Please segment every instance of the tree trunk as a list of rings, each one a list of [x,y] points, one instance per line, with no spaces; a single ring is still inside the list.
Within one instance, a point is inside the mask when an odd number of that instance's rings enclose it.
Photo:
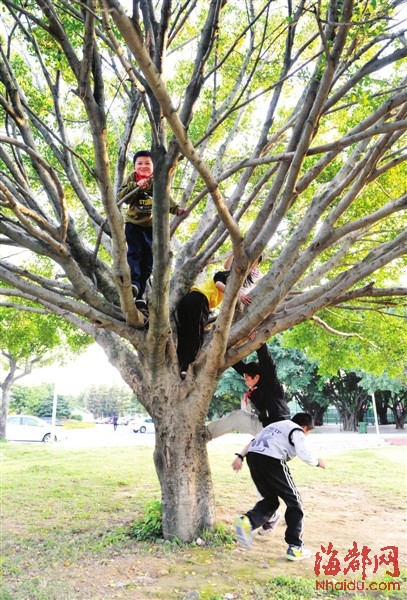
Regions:
[[[323,419],[326,408],[325,406],[316,406],[313,411],[313,415],[314,421],[315,426],[322,426],[323,424]]]
[[[382,425],[386,425],[390,423],[388,423],[387,414],[387,410],[388,406],[387,404],[385,405],[381,404],[378,406],[376,402],[379,424]]]
[[[205,437],[204,427],[197,431],[196,426],[187,418],[174,424],[170,427],[165,426],[156,433],[156,445],[154,455],[155,464],[161,487],[161,493],[163,524],[163,534],[165,539],[179,538],[184,541],[188,542],[196,538],[203,529],[213,530],[215,523],[215,504]]]
[[[355,431],[357,430],[355,417],[355,413],[351,412],[348,410],[341,412],[341,418],[343,426],[343,430],[346,431]]]
[[[2,399],[0,417],[0,439],[5,439],[6,435],[6,425],[8,413],[10,387],[2,386],[1,385],[2,393]]]
[[[6,425],[8,413],[10,394],[11,387],[14,381],[17,367],[17,364],[14,358],[10,355],[8,356],[9,366],[9,371],[3,382],[0,387],[2,391],[2,398],[0,416],[0,439],[6,439]]]
[[[392,411],[396,428],[397,429],[404,429],[404,427],[406,412],[397,399],[396,399],[390,407]]]

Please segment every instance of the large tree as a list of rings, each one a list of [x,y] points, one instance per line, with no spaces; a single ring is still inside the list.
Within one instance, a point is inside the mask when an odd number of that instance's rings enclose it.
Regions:
[[[407,248],[405,175],[407,91],[402,65],[407,55],[405,27],[393,19],[399,0],[355,1],[347,0],[273,2],[269,0],[133,1],[129,15],[118,1],[3,0],[0,65],[0,243],[20,246],[46,258],[54,267],[51,276],[40,276],[5,260],[0,260],[0,277],[21,307],[31,301],[77,326],[95,339],[154,419],[156,430],[155,463],[162,490],[164,536],[190,540],[204,527],[213,527],[215,516],[204,423],[210,400],[222,372],[272,336],[309,319],[330,306],[344,312],[358,304],[367,308],[392,306],[393,313],[401,313],[406,290],[397,282]],[[154,264],[148,330],[133,303],[121,212],[115,200],[131,150],[150,144],[154,160]],[[200,272],[230,248],[235,256],[219,317],[183,382],[179,377],[173,308]],[[240,287],[253,261],[262,251],[265,255],[264,276],[252,294],[252,305],[234,315]],[[190,217],[169,220],[169,195],[176,196]],[[329,327],[329,316],[321,320]]]

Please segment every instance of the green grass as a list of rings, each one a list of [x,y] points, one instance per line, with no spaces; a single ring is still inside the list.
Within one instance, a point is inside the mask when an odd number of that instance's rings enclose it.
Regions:
[[[200,600],[223,600],[224,590],[237,589],[239,600],[296,600],[312,598],[353,597],[341,592],[319,596],[314,589],[315,577],[297,578],[289,574],[270,576],[269,571],[275,561],[264,560],[264,567],[250,561],[244,554],[237,554],[231,524],[219,522],[215,532],[202,533],[203,546],[134,540],[130,535],[132,523],[146,523],[146,508],[160,500],[159,484],[154,470],[151,447],[76,449],[63,448],[56,445],[22,445],[0,444],[2,484],[2,562],[3,584],[0,600],[102,600],[106,598],[153,599],[185,598],[185,589],[192,589],[199,576],[208,579],[199,584]],[[349,452],[345,455],[327,457],[328,469],[316,471],[297,460],[290,467],[295,479],[305,487],[313,485],[317,479],[335,496],[335,489],[366,489],[379,506],[404,507],[406,478],[400,461],[406,449],[394,447]],[[235,474],[230,467],[235,452],[241,448],[230,446],[209,447],[216,501],[219,511],[226,511],[233,515],[250,506],[255,498],[253,487],[247,472]],[[108,586],[93,593],[89,589],[89,577],[128,560],[146,573],[153,563],[156,570],[168,571],[170,591],[155,591],[153,596],[138,591],[138,577],[129,579],[135,583],[118,591]],[[365,599],[400,598],[405,597],[405,593],[398,594],[364,595]],[[158,524],[154,510],[147,520],[147,529]]]
[[[96,424],[89,422],[84,422],[72,419],[72,420],[67,419],[69,420],[64,421],[63,428],[68,430],[79,429],[85,429],[94,428]]]

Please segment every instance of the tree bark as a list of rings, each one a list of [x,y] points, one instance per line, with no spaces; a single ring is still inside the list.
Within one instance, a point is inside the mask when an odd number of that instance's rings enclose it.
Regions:
[[[9,406],[10,396],[10,391],[13,384],[16,379],[17,363],[14,357],[9,354],[8,353],[7,358],[9,365],[9,370],[6,376],[0,386],[2,392],[0,418],[0,439],[6,439],[6,426]]]
[[[202,426],[198,428],[186,415],[183,419],[173,421],[171,425],[156,429],[156,444],[154,454],[154,462],[160,483],[163,520],[163,534],[165,539],[177,538],[186,541],[192,541],[199,531],[206,529],[213,530],[215,523],[215,504],[209,463],[206,444],[207,440]]]

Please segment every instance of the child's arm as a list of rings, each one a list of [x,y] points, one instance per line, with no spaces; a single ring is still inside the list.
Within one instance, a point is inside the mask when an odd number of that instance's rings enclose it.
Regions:
[[[251,302],[251,298],[249,295],[243,294],[244,293],[240,292],[239,300],[248,306]],[[224,293],[226,288],[226,284],[220,281],[215,281],[215,285],[218,289]]]
[[[306,443],[305,436],[301,431],[294,431],[292,434],[292,441],[294,444],[297,456],[309,465],[318,467],[325,468],[325,463],[323,459],[315,457],[312,453],[308,447]]]
[[[232,251],[227,258],[224,264],[224,268],[227,270],[229,270],[231,267],[233,260],[234,256]]]
[[[138,188],[138,184],[137,183],[134,179],[134,173],[129,174],[126,178],[120,187],[118,191],[117,198],[118,201],[120,201],[131,192]]]
[[[247,454],[251,443],[250,441],[241,452],[236,454],[236,457],[232,463],[232,467],[236,472],[240,470],[241,469],[243,465],[244,458]]]

